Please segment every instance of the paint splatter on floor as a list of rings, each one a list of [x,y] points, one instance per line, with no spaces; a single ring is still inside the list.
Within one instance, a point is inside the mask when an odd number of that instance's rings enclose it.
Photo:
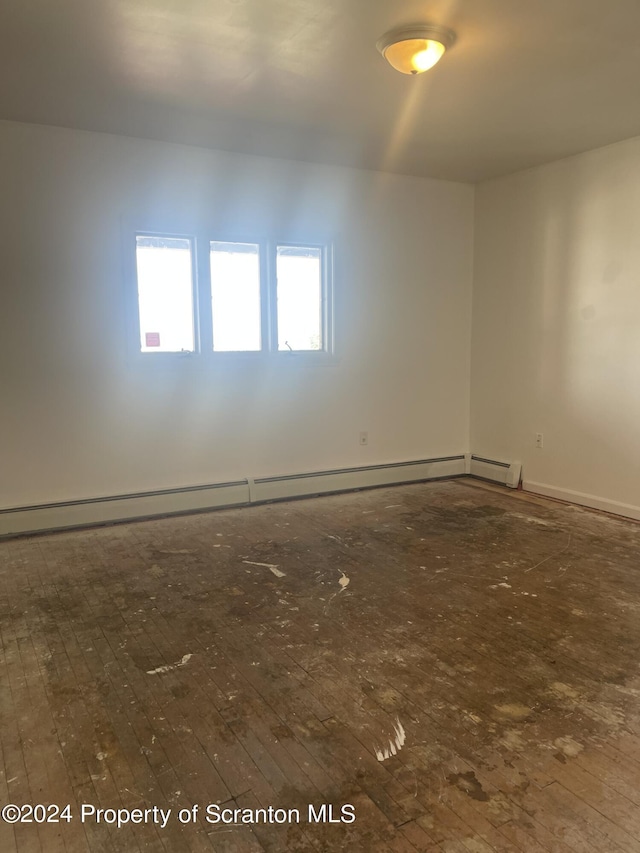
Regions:
[[[389,741],[389,746],[382,749],[376,749],[376,756],[378,761],[382,762],[397,754],[406,742],[406,733],[398,717],[396,719],[396,723],[394,724],[395,738]]]
[[[278,565],[247,560],[241,561],[246,564],[262,567],[268,568],[275,576],[281,578],[287,575],[279,569]]]
[[[189,653],[184,655],[179,661],[174,664],[168,665],[164,665],[156,668],[152,670],[148,670],[146,673],[150,675],[167,673],[180,667],[185,666],[193,655]]]

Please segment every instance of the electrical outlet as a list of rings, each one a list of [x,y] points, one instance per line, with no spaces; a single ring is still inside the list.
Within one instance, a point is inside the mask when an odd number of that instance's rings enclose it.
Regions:
[[[359,433],[359,445],[364,446],[368,445],[368,432],[364,431]]]
[[[543,447],[543,434],[541,433],[537,433],[536,435],[535,444],[536,448],[542,449]]]

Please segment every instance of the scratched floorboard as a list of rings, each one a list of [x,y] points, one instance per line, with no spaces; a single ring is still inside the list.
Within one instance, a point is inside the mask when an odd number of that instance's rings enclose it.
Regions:
[[[470,481],[453,480],[0,542],[0,799],[2,803],[71,805],[71,822],[0,824],[0,852],[248,851],[397,851],[443,853],[640,853],[640,525]],[[300,811],[300,821],[233,826],[206,821],[208,804],[251,811],[271,807]],[[103,809],[170,809],[165,827],[152,820],[121,827],[79,816],[82,803]],[[347,803],[355,808],[355,823],[309,822],[307,808],[331,804],[335,820]]]

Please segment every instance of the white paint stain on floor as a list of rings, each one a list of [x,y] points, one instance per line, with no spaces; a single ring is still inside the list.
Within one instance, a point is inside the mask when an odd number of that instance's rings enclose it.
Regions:
[[[583,751],[584,747],[570,736],[558,737],[554,742],[554,746],[562,752],[566,756],[571,757],[575,757]]]
[[[156,553],[172,555],[189,554],[196,553],[190,549],[174,549],[172,550],[157,550]]]
[[[517,720],[521,720],[525,719],[533,714],[533,710],[530,708],[519,703],[509,703],[505,704],[494,706],[500,715],[504,717]]]
[[[554,526],[552,522],[546,521],[535,516],[520,514],[522,513],[507,513],[508,517],[521,519],[529,523],[535,524],[547,527]]]
[[[350,582],[350,578],[343,572],[340,574],[342,575],[340,579],[339,580],[339,584],[341,588],[341,592],[345,590],[349,584]]]
[[[551,691],[559,697],[570,700],[576,701],[580,699],[580,694],[578,690],[562,682],[556,681],[551,684],[550,687]]]
[[[516,729],[507,729],[499,739],[499,742],[508,749],[515,752],[519,752],[524,751],[527,745],[520,731]]]
[[[184,655],[179,661],[174,664],[161,666],[147,672],[147,674],[161,674],[169,672],[187,664],[193,654],[189,653]]]
[[[382,762],[397,754],[406,742],[406,733],[398,717],[396,719],[396,723],[394,724],[395,738],[389,741],[389,746],[382,749],[376,749],[375,751],[378,761]]]
[[[287,575],[279,569],[278,565],[274,564],[269,564],[260,562],[256,562],[248,560],[243,560],[243,563],[256,566],[268,568],[275,576],[281,578]]]

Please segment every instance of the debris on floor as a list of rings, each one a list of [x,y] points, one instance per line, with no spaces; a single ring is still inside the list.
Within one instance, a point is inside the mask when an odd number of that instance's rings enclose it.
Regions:
[[[389,741],[389,746],[381,750],[376,748],[376,756],[378,761],[382,762],[397,754],[406,742],[406,733],[398,717],[396,719],[396,723],[394,724],[395,738]]]
[[[163,674],[171,671],[177,668],[184,666],[189,661],[192,656],[193,655],[189,653],[184,655],[179,661],[174,664],[168,665],[164,665],[156,668],[152,670],[148,670],[147,674],[151,675],[156,674]]]
[[[247,560],[243,560],[243,563],[256,566],[268,568],[275,576],[281,578],[286,576],[286,574],[280,570],[276,564],[271,564]]]

